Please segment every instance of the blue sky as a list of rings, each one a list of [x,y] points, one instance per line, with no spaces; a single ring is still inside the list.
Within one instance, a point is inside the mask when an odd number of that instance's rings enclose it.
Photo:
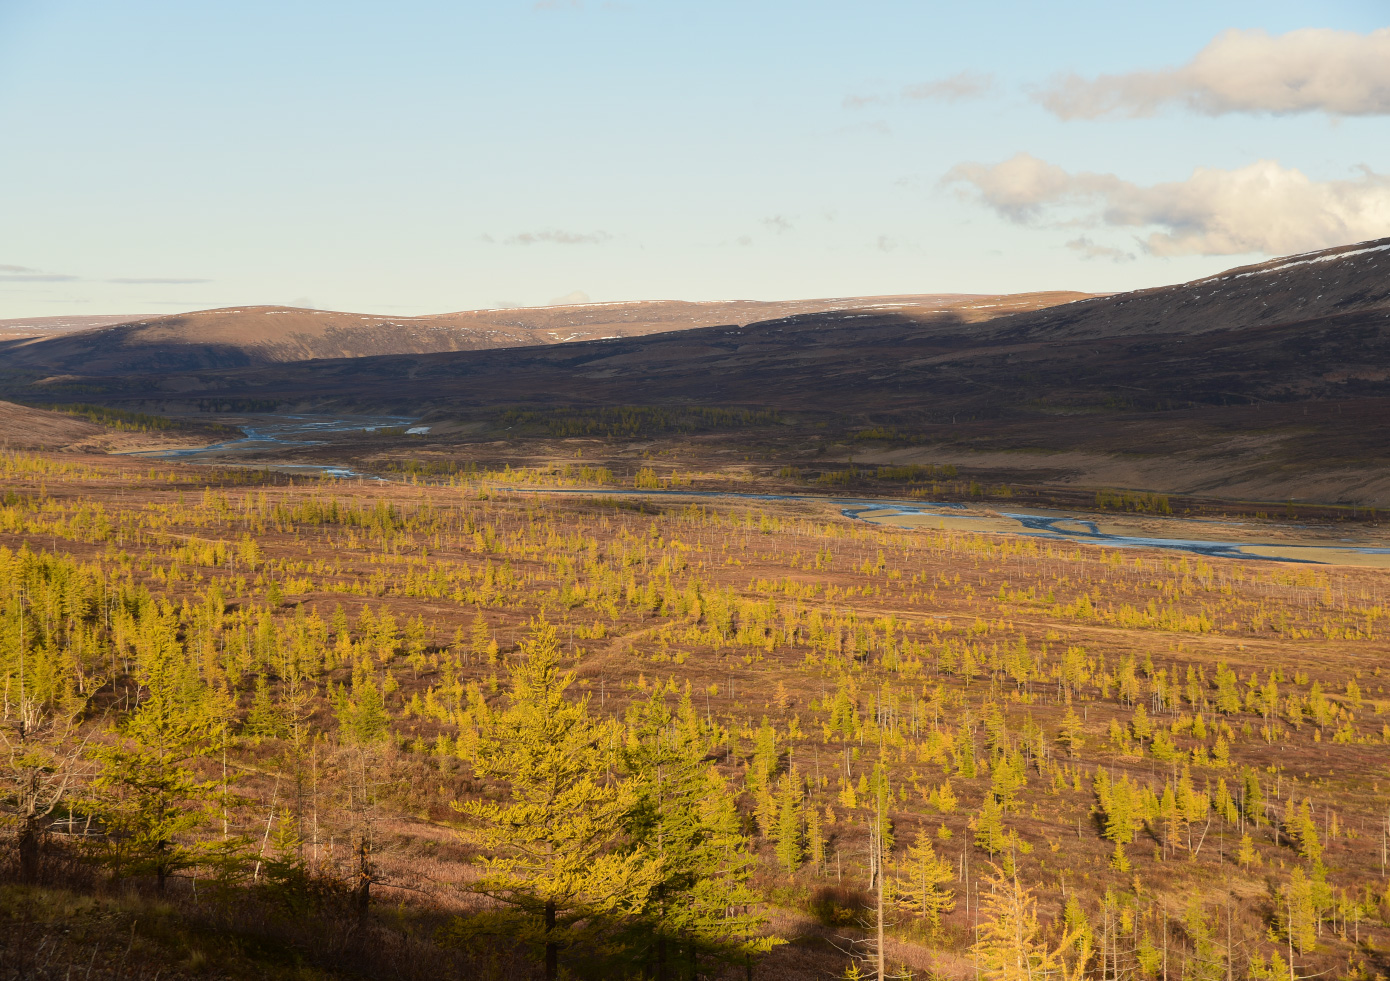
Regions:
[[[606,2],[376,3],[0,0],[0,317],[171,311],[237,304],[279,303],[405,314],[573,299],[720,299],[1053,289],[1115,290],[1189,279],[1263,256],[1390,233],[1390,81],[1378,74],[1390,13],[1383,2],[1130,4],[1075,2]],[[1295,92],[1279,72],[1326,74]]]

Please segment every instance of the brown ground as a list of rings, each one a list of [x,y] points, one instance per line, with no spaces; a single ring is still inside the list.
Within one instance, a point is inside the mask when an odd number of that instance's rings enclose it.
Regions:
[[[33,330],[33,339],[6,343],[0,321],[0,355],[10,368],[34,377],[61,375],[102,375],[240,367],[321,359],[482,350],[567,343],[606,337],[627,337],[725,324],[739,324],[831,310],[866,310],[917,315],[953,314],[968,322],[1085,298],[1086,294],[1060,291],[999,296],[958,294],[839,298],[765,302],[757,301],[701,302],[659,301],[470,311],[413,317],[395,317],[283,307],[252,306],[137,319],[94,318],[93,329],[50,336],[43,330]]]
[[[49,337],[144,319],[144,315],[128,315],[73,315],[4,319],[0,321],[0,341]]]
[[[124,431],[68,414],[0,401],[0,447],[13,450],[38,449],[85,453],[137,453],[165,451],[206,445],[225,436],[205,433],[190,429],[155,432]]]
[[[1188,947],[1179,922],[1194,895],[1211,911],[1231,910],[1239,976],[1251,955],[1277,949],[1267,938],[1278,888],[1301,859],[1273,824],[1144,825],[1126,851],[1132,872],[1112,869],[1091,783],[1096,773],[1126,774],[1159,792],[1188,765],[1199,790],[1253,767],[1280,817],[1287,799],[1309,798],[1323,832],[1329,878],[1338,895],[1362,903],[1359,925],[1328,916],[1316,952],[1298,957],[1298,974],[1389,971],[1380,829],[1390,797],[1386,619],[1390,584],[1385,571],[1210,560],[945,531],[908,532],[851,523],[825,502],[754,505],[541,497],[450,481],[448,485],[300,481],[245,487],[207,470],[72,456],[50,471],[11,472],[4,482],[21,503],[6,506],[5,545],[55,548],[92,562],[122,561],[136,581],[200,610],[214,581],[227,601],[224,644],[233,643],[243,611],[291,628],[298,609],[328,619],[339,604],[354,624],[364,606],[428,624],[426,661],[411,666],[401,650],[379,662],[401,685],[389,700],[398,740],[379,758],[382,922],[456,908],[470,857],[449,832],[453,796],[476,792],[465,761],[431,748],[456,725],[406,710],[413,696],[440,695],[449,669],[489,688],[541,606],[559,627],[584,691],[608,714],[668,682],[676,702],[689,684],[697,715],[719,727],[710,733],[721,769],[738,787],[756,728],[765,717],[779,732],[780,764],[812,779],[811,803],[833,821],[826,865],[785,872],[761,840],[759,884],[774,901],[772,925],[791,940],[757,969],[759,979],[827,976],[847,963],[827,942],[857,931],[819,926],[807,910],[813,893],[832,884],[861,887],[865,808],[841,796],[880,761],[891,775],[898,854],[919,828],[950,830],[936,845],[959,869],[956,909],[929,943],[911,915],[894,916],[892,959],[957,978],[971,974],[972,908],[963,899],[988,861],[969,826],[991,784],[986,770],[965,776],[932,733],[971,734],[983,768],[984,718],[997,709],[1006,721],[1005,744],[1019,746],[1028,725],[1041,726],[1017,809],[1005,821],[1031,850],[1019,854],[1020,876],[1039,891],[1044,919],[1058,915],[1064,894],[1079,898],[1098,931],[1107,889],[1155,937],[1166,914],[1176,963]],[[1295,709],[1217,711],[1208,699],[1218,661],[1238,672],[1241,690],[1260,691],[1275,673],[1279,698],[1306,699],[1315,681],[1331,699],[1333,718],[1318,726]],[[330,706],[314,710],[325,738],[312,853],[327,871],[340,870],[348,816],[335,810],[332,768],[341,765]],[[238,740],[233,755],[249,773],[238,788],[252,800],[238,820],[259,828],[276,793],[279,741]],[[723,639],[710,634],[713,613],[680,613],[669,600],[697,581],[706,600],[726,590],[743,605]],[[353,508],[392,507],[391,527],[294,519],[294,504],[331,499]],[[190,540],[233,543],[250,530],[266,557],[256,570],[199,560]],[[1159,761],[1150,742],[1110,733],[1134,722],[1136,703],[1175,741],[1184,761]],[[481,611],[503,652],[495,666],[453,639]],[[863,728],[855,738],[828,731],[831,699],[847,685]],[[1085,745],[1071,752],[1056,739],[1068,703],[1083,717]],[[96,503],[112,518],[105,539],[67,518]],[[925,793],[949,778],[961,806],[946,814],[926,804]],[[1250,833],[1260,865],[1242,869],[1232,855],[1241,831]],[[1199,762],[1229,730],[1230,766]],[[1065,652],[1080,648],[1080,675],[1068,682],[1060,672]],[[1122,697],[1116,683],[1130,662],[1138,688]],[[836,633],[833,642],[813,639],[812,615]],[[1137,935],[1119,935],[1125,973]],[[342,666],[325,668],[323,683],[351,680]],[[238,683],[242,710],[250,705],[251,676]],[[1359,680],[1360,703],[1347,694],[1348,679]],[[1162,678],[1177,687],[1156,701]]]
[[[720,456],[812,470],[835,470],[856,462],[953,464],[1001,481],[1065,493],[1114,486],[1186,496],[1390,507],[1390,291],[1390,252],[1383,242],[1329,251],[1312,261],[1273,262],[1182,285],[1078,301],[971,322],[997,309],[977,300],[954,309],[873,302],[861,309],[822,310],[748,324],[519,348],[315,360],[244,368],[178,366],[155,374],[39,378],[28,368],[0,380],[26,399],[83,399],[151,411],[373,411],[418,416],[435,427],[419,450],[459,464],[488,453],[540,460],[562,455],[554,436],[597,437],[597,458],[661,454],[693,470]],[[759,410],[776,421],[756,423],[679,419],[694,409]],[[503,417],[517,406],[542,410],[523,425]],[[610,318],[638,307],[582,308]],[[632,407],[649,414],[630,425],[616,417]],[[578,307],[544,313],[573,321]],[[633,330],[661,326],[638,317]],[[534,311],[486,316],[531,317]]]

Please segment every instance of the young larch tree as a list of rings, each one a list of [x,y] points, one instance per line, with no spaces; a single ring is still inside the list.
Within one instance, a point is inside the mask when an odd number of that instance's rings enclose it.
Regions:
[[[539,618],[521,645],[521,657],[510,667],[510,684],[505,707],[495,710],[484,703],[475,719],[479,731],[474,769],[477,777],[503,785],[503,799],[474,799],[454,804],[467,820],[462,835],[484,852],[482,873],[473,890],[496,900],[501,907],[495,916],[478,918],[476,929],[501,931],[544,948],[546,978],[557,978],[559,951],[608,918],[628,916],[641,910],[660,877],[660,867],[645,850],[627,847],[626,820],[637,804],[635,787],[608,779],[618,732],[614,721],[593,717],[586,698],[576,702],[565,697],[575,675],[562,670],[555,629]]]

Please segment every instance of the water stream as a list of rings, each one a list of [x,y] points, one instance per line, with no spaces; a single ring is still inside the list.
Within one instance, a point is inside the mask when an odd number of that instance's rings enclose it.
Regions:
[[[832,504],[847,518],[870,523],[929,529],[949,527],[987,534],[1018,535],[1122,548],[1155,548],[1206,556],[1319,564],[1344,563],[1390,567],[1390,549],[1383,542],[1321,538],[1311,534],[1294,541],[1259,537],[1259,528],[1233,520],[1121,515],[1109,516],[1033,508],[999,509],[944,502],[829,497],[812,495],[713,491],[499,487],[500,490],[537,494],[803,502]],[[279,415],[242,424],[244,436],[202,447],[146,452],[138,455],[209,465],[243,465],[227,457],[261,451],[324,445],[327,434],[365,432],[402,427],[411,434],[429,431],[412,417]],[[306,471],[339,478],[384,481],[381,476],[334,464],[295,464],[269,461],[259,465],[278,470]],[[1167,536],[1101,528],[1101,522],[1111,526],[1166,524],[1186,534]]]

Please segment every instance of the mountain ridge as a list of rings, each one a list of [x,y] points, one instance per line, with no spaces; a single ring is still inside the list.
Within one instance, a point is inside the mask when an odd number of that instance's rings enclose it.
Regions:
[[[0,341],[0,360],[13,369],[84,375],[242,368],[262,364],[400,354],[420,354],[550,345],[611,337],[635,336],[838,309],[896,309],[927,313],[953,312],[967,320],[978,320],[1012,310],[1033,309],[1090,295],[1057,291],[1019,294],[932,294],[775,301],[639,301],[524,308],[499,308],[410,317],[265,306],[230,307],[159,317],[145,317],[47,336]]]

